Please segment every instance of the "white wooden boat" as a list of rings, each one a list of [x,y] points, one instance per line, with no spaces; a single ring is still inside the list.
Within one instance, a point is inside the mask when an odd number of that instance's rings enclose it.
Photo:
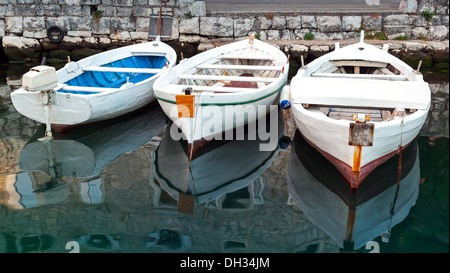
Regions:
[[[287,169],[287,187],[290,198],[290,203],[297,205],[312,223],[319,227],[335,240],[344,251],[351,251],[365,248],[367,243],[380,236],[384,242],[388,242],[392,229],[406,218],[418,198],[420,181],[420,170],[419,151],[417,141],[413,141],[403,152],[401,181],[398,181],[398,166],[397,155],[381,165],[369,175],[365,181],[356,192],[349,191],[347,181],[329,161],[324,157],[303,138],[297,131],[293,141]],[[398,187],[396,182],[400,182]]]
[[[39,66],[32,69],[23,76],[22,87],[11,94],[12,101],[17,111],[29,118],[51,126],[54,130],[62,130],[67,127],[114,118],[140,108],[154,100],[152,89],[154,81],[164,72],[174,66],[176,62],[176,53],[171,47],[160,41],[153,41],[123,47],[107,51],[88,57],[76,62],[69,62],[55,73],[54,68],[46,66]],[[52,134],[48,127],[47,134]]]
[[[335,50],[300,68],[296,76],[292,79],[289,92],[295,119],[298,129],[310,143],[332,162],[346,178],[354,190],[372,170],[398,152],[416,137],[425,121],[430,107],[431,95],[429,87],[418,70],[414,70],[402,61],[388,53],[388,45],[384,45],[383,50],[363,42],[363,34],[360,42],[341,48],[336,44]]]
[[[183,60],[168,73],[161,76],[154,84],[154,93],[163,110],[182,131],[181,137],[191,143],[198,140],[220,139],[221,134],[232,129],[257,120],[257,115],[265,115],[269,110],[269,105],[275,105],[280,92],[287,80],[289,66],[288,59],[284,53],[274,46],[250,37],[250,38],[228,44],[203,52],[188,59]],[[258,112],[258,106],[265,106],[262,110]]]

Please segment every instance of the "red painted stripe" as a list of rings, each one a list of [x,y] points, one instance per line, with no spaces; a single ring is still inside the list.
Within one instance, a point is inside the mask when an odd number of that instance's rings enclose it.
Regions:
[[[351,185],[353,175],[352,166],[351,166],[339,159],[326,152],[315,145],[310,141],[302,134],[304,138],[308,141],[308,143],[312,146],[324,156],[327,160],[329,160]],[[367,176],[376,168],[388,160],[396,154],[398,150],[395,150],[374,160],[366,164],[360,168],[359,181],[358,185],[362,183]],[[403,150],[404,149],[413,141],[403,146]]]

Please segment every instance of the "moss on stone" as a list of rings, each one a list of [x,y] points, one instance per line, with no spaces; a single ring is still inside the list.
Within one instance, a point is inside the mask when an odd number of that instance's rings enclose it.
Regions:
[[[103,50],[98,49],[82,48],[80,49],[74,49],[71,53],[71,57],[73,61],[77,61],[90,56],[103,52]]]

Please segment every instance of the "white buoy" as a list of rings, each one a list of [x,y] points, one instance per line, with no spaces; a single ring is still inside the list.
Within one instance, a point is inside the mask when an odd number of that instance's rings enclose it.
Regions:
[[[282,90],[280,94],[280,104],[281,108],[285,109],[286,110],[290,108],[291,107],[290,94],[290,87],[289,85],[285,85]]]

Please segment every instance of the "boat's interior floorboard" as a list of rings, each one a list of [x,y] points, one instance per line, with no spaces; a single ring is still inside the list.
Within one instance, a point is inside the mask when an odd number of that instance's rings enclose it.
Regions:
[[[247,88],[264,88],[271,80],[280,76],[281,72],[281,68],[273,69],[264,69],[264,67],[273,67],[277,65],[273,61],[264,59],[240,59],[237,54],[235,59],[232,58],[220,59],[213,60],[201,65],[191,72],[194,75],[228,76],[230,76],[264,78],[268,78],[268,82],[259,81],[251,82],[253,81],[246,82],[218,80],[198,79],[180,79],[179,84],[186,85],[209,86],[234,87]],[[258,54],[256,50],[255,55],[267,54],[263,52]],[[241,55],[245,54],[249,55],[249,52],[245,52]],[[252,69],[249,67],[256,67]]]
[[[356,108],[334,107],[320,107],[320,111],[327,116],[334,119],[339,120],[352,120],[352,115],[357,114],[364,114],[370,116],[370,121],[377,122],[386,121],[391,115],[392,111],[385,109],[366,109]]]

